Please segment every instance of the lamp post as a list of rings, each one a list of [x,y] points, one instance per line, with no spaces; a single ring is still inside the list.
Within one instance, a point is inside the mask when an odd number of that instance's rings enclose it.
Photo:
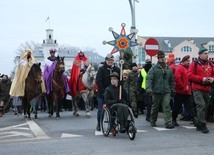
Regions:
[[[137,0],[129,0],[130,7],[131,11],[132,24],[130,32],[133,33],[133,32],[137,32],[135,18],[135,2],[140,2]],[[136,61],[138,53],[137,50],[137,48],[136,47],[132,47],[133,55],[133,59],[132,57],[133,62],[136,62],[137,60]],[[136,36],[135,36],[131,39],[134,41],[136,41]]]

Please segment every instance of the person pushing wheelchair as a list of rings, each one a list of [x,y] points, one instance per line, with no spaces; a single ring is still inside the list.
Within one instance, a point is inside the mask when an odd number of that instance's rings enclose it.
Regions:
[[[111,85],[106,88],[104,94],[104,103],[106,103],[106,106],[111,110],[116,111],[119,120],[120,126],[120,132],[123,133],[126,131],[126,124],[129,114],[129,108],[127,105],[128,101],[128,97],[127,93],[125,89],[122,89],[122,99],[119,99],[120,90],[119,83],[119,74],[116,72],[114,72],[110,75],[111,79]]]

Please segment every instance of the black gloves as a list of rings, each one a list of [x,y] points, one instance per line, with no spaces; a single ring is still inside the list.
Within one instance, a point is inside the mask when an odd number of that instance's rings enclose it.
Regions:
[[[118,103],[123,103],[123,100],[122,99],[118,99],[117,102]]]

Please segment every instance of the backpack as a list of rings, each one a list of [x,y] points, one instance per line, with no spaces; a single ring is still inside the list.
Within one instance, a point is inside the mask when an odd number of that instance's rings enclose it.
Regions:
[[[194,74],[197,74],[197,65],[199,64],[198,59],[194,60],[193,59],[194,65]],[[212,67],[212,76],[213,74],[213,65],[212,61],[210,61],[208,60],[209,65]]]

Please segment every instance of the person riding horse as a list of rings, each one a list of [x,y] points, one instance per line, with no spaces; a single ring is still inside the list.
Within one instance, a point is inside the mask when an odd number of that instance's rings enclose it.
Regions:
[[[50,55],[45,61],[44,71],[43,72],[44,76],[43,76],[45,84],[47,96],[47,99],[49,111],[48,112],[50,116],[51,116],[53,112],[52,112],[50,108],[53,103],[52,85],[52,83],[51,82],[53,77],[53,73],[55,66],[56,57],[55,55],[57,51],[56,49],[52,48],[49,50],[50,54]]]
[[[26,49],[24,53],[22,55],[20,59],[20,62],[15,73],[15,74],[10,90],[9,94],[14,97],[17,96],[17,97],[22,96],[24,96],[25,84],[25,79],[26,79],[29,72],[33,64],[36,60],[32,53],[33,52],[29,49]]]
[[[11,97],[24,97],[26,94],[25,85],[26,87],[26,80],[33,65],[36,61],[35,57],[33,55],[31,50],[30,49],[26,49],[24,53],[22,55],[20,59],[20,62],[15,73],[14,79],[13,79],[9,94],[10,94]],[[24,110],[25,110],[27,110],[24,108],[30,103],[25,103],[25,101],[23,101]],[[45,91],[44,85],[40,83],[43,91]],[[25,111],[24,112],[24,116],[25,115]],[[29,88],[32,89],[32,88],[33,87]],[[42,79],[37,79],[40,80]],[[26,101],[29,102],[31,101]]]
[[[70,87],[70,94],[72,97],[72,101],[74,109],[74,113],[73,114],[77,116],[79,116],[78,112],[77,114],[78,107],[76,101],[76,99],[78,95],[77,88],[78,82],[80,71],[84,66],[88,66],[89,64],[88,58],[85,55],[82,51],[80,51],[75,58],[73,62],[73,65],[71,71],[71,76],[68,82]]]
[[[53,109],[54,104],[53,101],[55,100],[56,103],[56,98],[53,94],[55,87],[53,87],[57,85],[56,82],[60,82],[58,80],[54,82],[54,77],[56,77],[56,74],[54,74],[59,72],[55,72],[60,69],[57,67],[61,67],[64,68],[64,57],[63,59],[59,57],[55,57],[55,55],[56,49],[50,49],[49,51],[51,56],[47,58],[46,63],[45,61],[44,71],[44,75],[43,77],[45,82],[47,97],[48,102],[49,112],[48,111],[50,118],[53,114]],[[71,92],[70,91],[67,81],[67,77],[62,73],[64,73],[64,69],[62,70],[60,70],[60,75],[58,74],[57,75],[61,80],[62,78],[64,83],[63,85],[65,88],[65,93]],[[61,65],[60,66],[56,65],[58,64],[59,61]],[[59,118],[59,114],[57,112],[57,118]],[[60,62],[61,61],[63,62]]]

